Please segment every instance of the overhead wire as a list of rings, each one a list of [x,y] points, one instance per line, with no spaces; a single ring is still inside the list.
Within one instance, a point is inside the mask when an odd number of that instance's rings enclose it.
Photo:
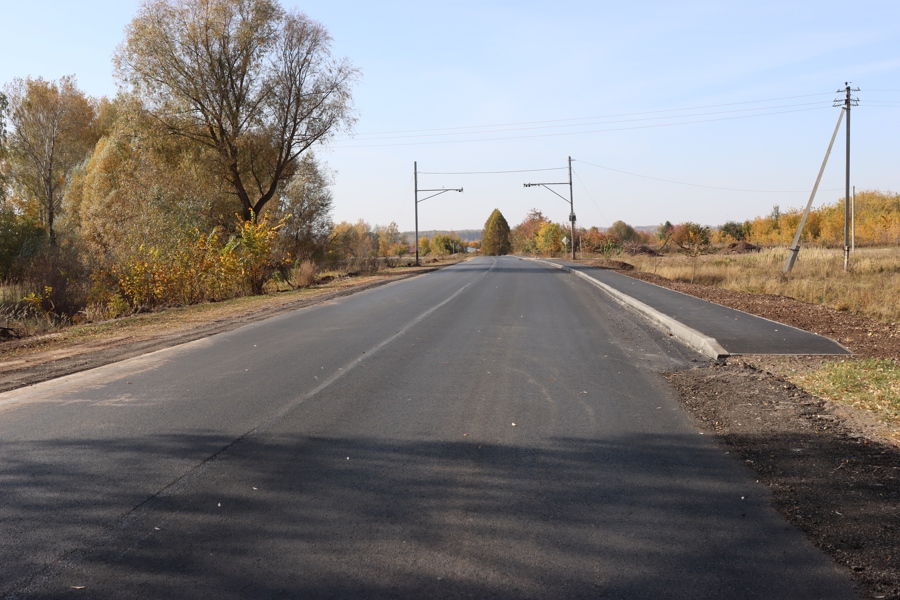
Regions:
[[[591,194],[588,188],[585,184],[581,179],[576,170],[573,169],[573,173],[578,180],[594,207],[600,215],[601,219],[604,221],[608,221],[608,220]]]
[[[515,170],[493,171],[480,171],[458,172],[437,172],[417,171],[421,175],[470,175],[493,174],[521,173],[562,170],[566,170],[568,167],[556,167],[552,168],[545,168],[531,169]]]
[[[754,111],[770,111],[774,109],[816,105],[823,107],[832,106],[832,100],[828,102],[816,102],[800,103],[753,108],[709,112],[679,115],[670,115],[611,120],[597,120],[601,119],[611,119],[616,116],[634,116],[632,115],[613,115],[609,117],[598,117],[591,119],[577,119],[585,122],[551,125],[544,125],[528,127],[516,127],[512,125],[498,125],[491,129],[482,128],[478,131],[467,132],[447,130],[434,130],[444,132],[438,133],[411,133],[407,135],[392,135],[385,137],[371,137],[358,140],[362,142],[417,138],[475,135],[491,133],[502,133],[520,131],[582,127],[610,124],[649,121],[671,120],[724,114],[743,113]],[[344,142],[357,138],[345,138]]]
[[[342,148],[368,148],[429,145],[482,142],[554,137],[599,133],[678,126],[702,123],[752,118],[817,110],[822,110],[833,107],[828,102],[828,105],[814,108],[808,108],[768,113],[736,116],[669,123],[600,129],[581,131],[548,133],[528,135],[450,140],[443,140],[416,142],[406,142],[379,144],[362,144],[340,145],[340,142],[335,142]]]
[[[686,186],[726,191],[753,193],[806,193],[810,190],[768,190],[748,189],[714,186],[684,182],[649,176],[613,168],[588,162],[583,160],[573,159],[575,161],[598,168],[632,176],[647,179],[668,183]],[[834,191],[841,188],[836,188],[831,190],[822,190],[825,191]]]
[[[834,93],[824,93],[810,94],[746,101],[676,108],[613,114],[597,116],[573,118],[519,122],[483,125],[420,129],[371,132],[364,132],[356,135],[389,135],[403,133],[418,133],[436,131],[450,131],[460,129],[478,129],[524,125],[530,125],[576,121],[586,121],[619,117],[623,117],[672,112],[686,111],[761,103],[821,96],[832,96]]]
[[[422,134],[423,135],[403,135],[385,138],[373,138],[358,140],[362,142],[377,141],[381,139],[405,139],[418,137],[451,136],[469,136],[496,133],[568,127],[586,127],[605,124],[685,118],[757,111],[772,111],[687,121],[681,120],[673,122],[582,131],[572,131],[515,136],[375,144],[364,144],[341,146],[347,148],[427,145],[510,140],[574,135],[654,128],[761,117],[832,108],[831,103],[813,102],[691,114],[678,114],[601,122],[582,122],[614,118],[680,112],[821,96],[831,96],[833,93],[819,93],[758,100],[680,108],[607,115],[602,117],[593,117],[532,121],[502,124],[375,132],[361,135]],[[639,174],[579,160],[583,164],[631,176],[678,185],[726,191],[753,193],[804,193],[808,190],[765,190],[734,188],[698,184]],[[565,170],[566,166],[550,168],[486,171],[465,171],[441,172],[419,171],[421,175],[487,175]],[[884,107],[893,107],[893,99],[867,102]],[[580,176],[575,174],[597,210],[601,212]],[[497,129],[521,125],[540,125],[540,127],[525,127],[513,129]],[[771,109],[801,107],[807,107],[775,111]],[[866,90],[884,92],[895,92],[900,90]],[[544,125],[549,123],[566,123],[561,125]]]

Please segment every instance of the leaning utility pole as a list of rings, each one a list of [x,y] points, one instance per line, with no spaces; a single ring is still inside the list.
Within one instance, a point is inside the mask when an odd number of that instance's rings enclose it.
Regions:
[[[850,244],[849,240],[850,236],[850,148],[850,118],[851,106],[858,106],[858,99],[851,96],[851,91],[859,91],[859,88],[851,88],[849,82],[845,82],[845,89],[837,92],[844,91],[846,95],[842,103],[837,99],[835,106],[842,106],[846,113],[846,162],[845,185],[845,213],[844,236],[844,270],[847,271],[849,266]]]
[[[524,183],[524,187],[534,187],[539,186],[544,187],[570,204],[570,209],[569,220],[571,224],[572,246],[572,261],[576,260],[576,242],[575,229],[576,217],[574,212],[573,195],[572,164],[572,159],[570,155],[568,158],[568,166],[569,178],[567,182]],[[563,196],[548,187],[552,185],[569,185],[570,195],[568,200]]]
[[[417,162],[414,160],[414,174],[415,206],[415,234],[416,256],[415,265],[419,267],[419,250],[418,245],[419,241],[418,232],[418,204],[428,199],[450,191],[463,192],[463,188],[453,188],[449,189],[445,188],[437,189],[418,189],[418,181]],[[419,201],[418,195],[419,192],[437,192]]]
[[[791,272],[798,255],[800,249],[799,245],[800,239],[808,217],[809,213],[833,146],[840,127],[845,112],[841,111],[832,136],[818,174],[806,207],[802,215],[799,225],[783,267],[783,274],[787,275]]]

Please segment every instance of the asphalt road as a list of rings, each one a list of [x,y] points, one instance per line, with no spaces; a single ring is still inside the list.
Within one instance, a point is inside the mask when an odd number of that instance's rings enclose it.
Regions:
[[[659,373],[705,360],[614,303],[591,285],[564,271],[516,259],[483,257],[433,274],[385,286],[203,340],[0,396],[0,595],[5,597],[146,598],[851,598],[850,580],[769,508],[767,491],[744,466],[692,426]]]

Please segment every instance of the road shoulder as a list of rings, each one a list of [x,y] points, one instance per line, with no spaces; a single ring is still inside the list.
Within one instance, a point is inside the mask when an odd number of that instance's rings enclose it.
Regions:
[[[339,284],[319,288],[174,309],[107,322],[105,328],[83,335],[74,328],[55,333],[4,342],[0,346],[0,392],[10,391],[67,375],[91,369],[232,330],[248,324],[433,271],[448,265],[424,267],[415,271],[347,279]]]
[[[878,423],[848,409],[814,397],[796,386],[741,359],[728,359],[724,364],[668,374],[667,378],[677,391],[686,410],[694,417],[699,427],[714,436],[725,451],[738,455],[771,491],[773,507],[812,541],[819,549],[847,568],[865,598],[900,598],[900,449],[878,436]]]

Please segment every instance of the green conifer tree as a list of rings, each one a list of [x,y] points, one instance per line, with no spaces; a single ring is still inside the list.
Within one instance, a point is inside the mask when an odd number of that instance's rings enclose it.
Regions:
[[[498,209],[494,209],[484,226],[481,249],[483,254],[488,255],[504,255],[509,253],[511,249],[510,234],[510,228],[506,220]]]

